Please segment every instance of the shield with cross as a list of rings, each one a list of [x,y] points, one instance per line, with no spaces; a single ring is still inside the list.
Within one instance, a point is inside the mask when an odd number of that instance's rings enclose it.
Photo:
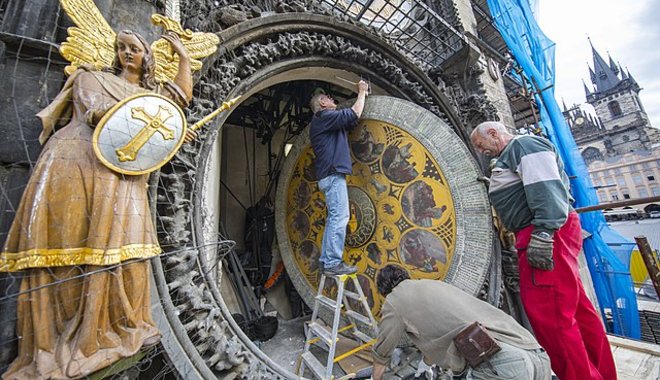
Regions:
[[[185,117],[182,110],[171,100],[163,96],[155,94],[139,94],[127,98],[119,102],[108,111],[97,125],[93,138],[93,147],[96,155],[103,164],[114,171],[129,175],[138,175],[152,172],[168,162],[178,150],[183,142],[187,129]]]

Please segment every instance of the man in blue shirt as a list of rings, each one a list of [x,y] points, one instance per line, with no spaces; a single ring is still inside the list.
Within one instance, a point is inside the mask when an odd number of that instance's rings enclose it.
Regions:
[[[330,96],[323,94],[316,95],[310,100],[310,107],[314,115],[310,124],[310,138],[315,157],[316,178],[320,189],[325,195],[327,211],[327,216],[322,244],[322,251],[320,259],[322,269],[325,274],[338,275],[355,273],[357,269],[344,263],[342,259],[347,225],[350,215],[347,187],[345,176],[352,174],[352,164],[348,141],[348,133],[356,124],[363,111],[368,85],[365,81],[357,83],[358,96],[352,108],[337,110],[337,104]]]

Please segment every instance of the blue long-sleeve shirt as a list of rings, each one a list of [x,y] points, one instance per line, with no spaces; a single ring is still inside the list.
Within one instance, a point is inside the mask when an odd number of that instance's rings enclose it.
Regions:
[[[316,179],[319,180],[335,173],[352,174],[352,164],[348,141],[348,133],[357,123],[358,118],[354,111],[350,108],[338,110],[328,109],[319,111],[313,116],[309,130],[311,143],[315,156],[315,161]]]

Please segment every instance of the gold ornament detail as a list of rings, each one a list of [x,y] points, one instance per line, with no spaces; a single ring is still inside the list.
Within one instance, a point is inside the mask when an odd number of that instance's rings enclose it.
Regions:
[[[115,56],[114,45],[116,34],[104,18],[92,0],[60,0],[60,5],[76,26],[67,29],[68,35],[66,41],[61,44],[60,54],[72,64],[65,67],[65,73],[70,76],[80,65],[90,64],[98,69],[111,66]]]
[[[72,64],[65,67],[65,73],[69,75],[82,65],[92,65],[98,69],[111,66],[115,57],[114,42],[117,35],[104,18],[95,4],[93,0],[60,0],[61,6],[76,26],[68,28],[68,37],[62,44],[60,48],[61,55]],[[215,52],[220,41],[218,36],[214,33],[194,32],[188,29],[183,29],[179,22],[167,17],[155,14],[151,19],[154,24],[162,26],[167,31],[171,31],[179,35],[182,43],[189,53],[191,60],[191,68],[193,72],[202,69],[202,63],[199,59],[209,56]],[[156,80],[161,83],[174,80],[178,70],[179,56],[175,54],[167,40],[160,38],[151,44],[156,64]]]
[[[414,278],[443,280],[451,264],[456,244],[455,208],[447,182],[438,164],[419,141],[398,126],[375,120],[363,120],[349,135],[350,148],[353,160],[353,175],[347,176],[350,216],[344,254],[345,261],[358,267],[358,277],[373,312],[378,315],[383,301],[376,289],[375,280],[378,270],[388,264],[400,265]],[[319,265],[326,213],[324,196],[315,180],[313,150],[307,146],[300,155],[289,183],[287,201],[287,225],[294,261],[312,289],[317,289],[320,274]]]
[[[131,117],[145,123],[145,127],[138,132],[125,146],[115,149],[119,162],[134,161],[139,151],[155,133],[160,133],[164,140],[174,140],[174,131],[165,126],[165,122],[173,116],[173,112],[163,106],[159,106],[158,112],[154,116],[147,113],[143,107],[137,107],[131,108]]]

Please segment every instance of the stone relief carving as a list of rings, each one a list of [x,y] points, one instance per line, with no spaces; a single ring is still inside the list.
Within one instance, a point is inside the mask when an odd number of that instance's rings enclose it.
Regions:
[[[433,78],[438,81],[438,85],[459,111],[459,114],[465,126],[471,129],[483,121],[494,120],[499,120],[497,110],[490,100],[486,97],[486,92],[483,81],[479,78],[486,71],[479,62],[475,62],[467,67],[464,73],[432,71],[428,74]],[[441,81],[445,81],[443,86]]]

